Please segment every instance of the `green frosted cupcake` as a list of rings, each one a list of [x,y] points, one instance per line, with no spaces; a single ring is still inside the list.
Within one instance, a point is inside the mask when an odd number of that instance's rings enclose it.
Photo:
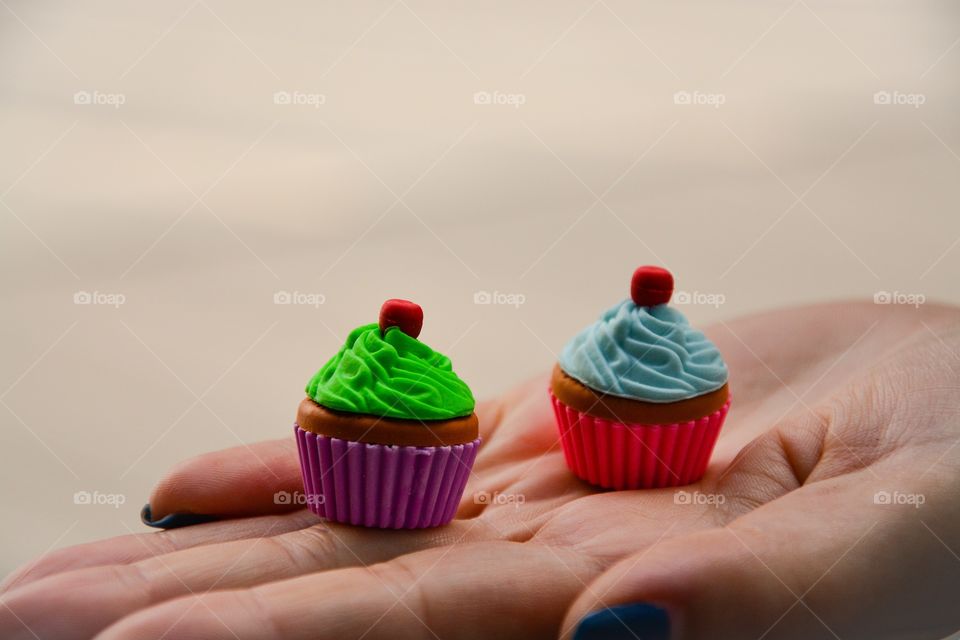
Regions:
[[[480,443],[474,398],[468,386],[456,374],[449,359],[417,339],[422,325],[422,310],[413,302],[389,299],[381,309],[380,322],[354,328],[341,349],[310,379],[294,425],[309,508],[324,518],[352,524],[383,528],[415,528],[437,526],[449,522],[455,514]]]

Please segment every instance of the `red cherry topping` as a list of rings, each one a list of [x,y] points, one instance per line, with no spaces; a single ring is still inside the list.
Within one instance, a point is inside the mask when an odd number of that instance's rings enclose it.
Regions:
[[[630,293],[632,299],[637,306],[648,307],[668,303],[673,292],[674,283],[672,274],[664,268],[653,266],[639,266],[632,276]]]
[[[423,323],[423,309],[415,303],[404,299],[389,299],[383,303],[379,316],[379,326],[382,335],[388,327],[395,326],[410,337],[417,338],[421,331]]]

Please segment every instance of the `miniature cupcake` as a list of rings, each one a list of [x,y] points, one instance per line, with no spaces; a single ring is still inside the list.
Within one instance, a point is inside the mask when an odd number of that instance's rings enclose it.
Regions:
[[[579,333],[564,347],[553,373],[550,392],[567,464],[578,477],[605,488],[628,489],[684,485],[702,478],[730,404],[727,368],[716,346],[699,331],[691,327],[683,314],[667,305],[673,292],[673,277],[666,269],[644,265],[635,271],[631,284],[631,297],[606,311],[599,320]]]
[[[453,371],[450,359],[417,340],[424,319],[421,307],[406,300],[387,300],[381,308],[379,323],[360,326],[350,333],[344,346],[310,379],[294,425],[308,507],[318,515],[334,521],[379,528],[430,528],[448,523],[455,515],[480,444],[474,398],[468,386]]]

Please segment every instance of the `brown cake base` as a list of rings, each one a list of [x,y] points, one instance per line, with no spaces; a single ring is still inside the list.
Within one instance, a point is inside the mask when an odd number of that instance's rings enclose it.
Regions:
[[[300,403],[297,414],[297,424],[304,430],[320,435],[352,441],[373,444],[420,447],[457,445],[473,442],[478,436],[478,419],[475,413],[465,417],[436,421],[423,421],[388,418],[337,411],[319,405],[310,398],[306,398]]]
[[[696,420],[709,415],[723,407],[729,396],[727,383],[715,391],[682,401],[667,403],[656,403],[634,400],[597,392],[566,374],[557,364],[553,371],[551,386],[554,395],[563,403],[581,412],[612,421],[630,424],[669,424]]]

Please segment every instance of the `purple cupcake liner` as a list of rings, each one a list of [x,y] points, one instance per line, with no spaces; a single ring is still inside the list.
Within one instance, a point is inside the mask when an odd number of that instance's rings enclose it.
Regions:
[[[320,516],[333,521],[375,528],[408,529],[434,527],[448,523],[453,519],[467,483],[480,443],[480,439],[461,445],[429,447],[393,446],[349,441],[315,434],[304,430],[294,425],[308,509]]]

